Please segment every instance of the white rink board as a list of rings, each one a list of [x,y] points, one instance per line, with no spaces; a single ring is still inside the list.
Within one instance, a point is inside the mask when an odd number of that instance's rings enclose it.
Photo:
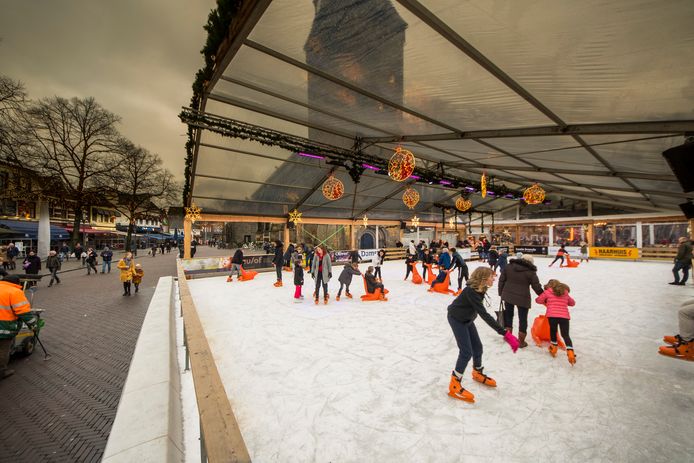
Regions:
[[[672,280],[671,264],[596,260],[576,268],[546,268],[551,259],[536,257],[541,283],[555,277],[569,284],[578,306],[572,311],[571,333],[577,354],[577,366],[570,367],[562,350],[555,360],[533,344],[514,355],[499,336],[478,318],[476,324],[484,345],[486,373],[495,378],[500,386],[492,390],[470,380],[470,364],[463,383],[476,397],[476,404],[462,403],[446,396],[449,376],[458,352],[445,315],[452,296],[426,293],[426,287],[402,281],[405,267],[402,261],[388,261],[383,268],[384,281],[390,292],[388,302],[360,302],[363,281],[356,276],[351,287],[356,299],[335,301],[339,268],[334,269],[330,304],[316,306],[311,299],[312,286],[304,286],[305,301],[293,303],[293,277],[284,272],[284,288],[273,288],[275,274],[260,274],[252,282],[225,283],[225,276],[188,281],[250,455],[257,462],[438,462],[691,461],[694,406],[694,364],[657,355],[662,335],[677,333],[677,305],[694,295],[693,286],[675,287],[666,284]],[[534,304],[528,324],[545,309]],[[491,290],[493,307],[499,305],[495,287]],[[482,264],[470,262],[470,271]]]

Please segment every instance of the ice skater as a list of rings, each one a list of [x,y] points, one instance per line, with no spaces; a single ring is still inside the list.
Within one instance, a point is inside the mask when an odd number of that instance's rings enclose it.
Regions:
[[[474,322],[478,315],[493,329],[505,339],[515,354],[519,346],[519,341],[513,334],[497,323],[493,317],[486,311],[483,301],[487,290],[494,284],[495,273],[488,267],[480,267],[474,270],[465,288],[448,307],[447,318],[453,332],[459,351],[455,368],[451,373],[448,396],[474,404],[474,395],[462,387],[461,380],[471,357],[473,361],[473,369],[472,376],[473,380],[490,387],[496,387],[496,381],[482,372],[484,368],[482,362],[483,347]]]
[[[498,266],[499,254],[497,250],[496,246],[492,245],[488,253],[487,254],[487,262],[490,268],[491,267],[495,274]]]
[[[283,252],[283,243],[278,240],[275,244],[273,263],[275,267],[277,280],[273,286],[278,287],[282,287],[282,273],[284,261]]]
[[[305,298],[302,294],[302,287],[304,283],[303,253],[303,249],[300,245],[296,247],[295,251],[292,255],[291,260],[293,264],[295,292],[294,296],[295,302],[299,302]]]
[[[239,247],[234,254],[231,261],[231,271],[226,281],[232,283],[234,274],[236,274],[239,279],[241,275],[241,267],[243,264],[243,252]]]
[[[377,281],[374,275],[374,266],[369,266],[366,273],[364,277],[366,281],[367,293],[371,294],[375,293],[377,289],[381,289],[381,293],[380,300],[387,300],[385,297],[386,291],[383,284],[381,282]]]
[[[580,260],[581,264],[584,260],[589,263],[589,251],[588,246],[586,242],[582,242],[581,244],[580,251],[581,255]]]
[[[406,275],[404,279],[404,281],[408,279],[411,273],[413,273],[413,268],[417,261],[417,257],[416,254],[408,254],[405,260],[406,268]]]
[[[432,292],[435,285],[439,283],[443,283],[450,272],[452,264],[451,255],[447,248],[443,248],[439,257],[438,261],[439,273],[436,278],[432,283],[429,289],[430,292]]]
[[[543,293],[543,288],[539,281],[533,259],[531,255],[520,254],[520,258],[512,259],[501,274],[498,286],[499,295],[504,303],[504,323],[507,330],[512,331],[514,314],[514,307],[517,307],[519,322],[519,332],[518,336],[521,348],[528,347],[525,341],[527,334],[528,314],[531,304],[530,288],[532,288],[538,296]]]
[[[377,254],[376,258],[375,267],[375,272],[374,276],[380,281],[382,281],[381,268],[382,264],[383,265],[386,253],[385,249],[380,249]]]
[[[362,275],[358,268],[358,263],[352,263],[350,264],[345,264],[343,269],[338,279],[340,283],[340,287],[335,300],[339,302],[343,288],[347,289],[346,290],[346,297],[351,299],[352,295],[349,290],[349,287],[352,281],[352,277],[355,275]]]
[[[319,304],[320,289],[323,288],[324,300],[324,304],[327,304],[329,299],[328,288],[328,283],[332,276],[332,270],[330,257],[323,247],[319,245],[315,249],[311,272],[312,278],[314,278],[316,284],[315,288],[314,299],[315,304]]]
[[[552,267],[555,262],[559,260],[561,260],[560,265],[560,267],[564,267],[564,261],[565,263],[564,255],[567,255],[568,253],[565,249],[565,245],[561,245],[560,249],[558,250],[554,260],[553,260],[551,264],[549,264],[549,267]]]
[[[457,279],[458,283],[458,291],[462,291],[462,282],[464,278],[466,282],[469,280],[469,270],[465,261],[461,254],[457,252],[456,248],[451,248],[453,264],[453,269],[458,268],[458,275]]]
[[[568,307],[575,306],[575,301],[569,294],[570,290],[569,286],[555,279],[550,279],[545,287],[545,291],[535,299],[536,303],[547,305],[546,316],[548,318],[550,329],[550,341],[549,352],[554,358],[558,352],[557,333],[557,328],[561,329],[561,335],[566,346],[568,360],[572,365],[576,363],[576,358],[572,342],[569,333],[570,315]]]
[[[686,360],[694,361],[694,299],[691,299],[683,303],[678,313],[679,321],[679,334],[672,336],[666,336],[662,339],[669,345],[659,347],[659,354]]]

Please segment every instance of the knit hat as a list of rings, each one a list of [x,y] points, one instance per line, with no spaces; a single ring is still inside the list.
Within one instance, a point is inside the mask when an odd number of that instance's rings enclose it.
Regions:
[[[522,254],[520,258],[532,264],[534,264],[534,260],[532,256],[528,254]]]

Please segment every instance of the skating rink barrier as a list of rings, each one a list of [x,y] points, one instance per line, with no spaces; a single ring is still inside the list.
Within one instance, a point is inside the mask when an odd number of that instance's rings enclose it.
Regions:
[[[192,299],[181,262],[177,263],[179,292],[184,325],[184,336],[191,367],[200,419],[201,460],[213,462],[251,462],[250,457],[233,412],[225,389],[218,371],[194,303]]]
[[[180,376],[177,357],[174,312],[174,277],[161,277],[147,311],[137,342],[128,374],[102,461],[106,463],[144,461],[183,462],[183,432]]]

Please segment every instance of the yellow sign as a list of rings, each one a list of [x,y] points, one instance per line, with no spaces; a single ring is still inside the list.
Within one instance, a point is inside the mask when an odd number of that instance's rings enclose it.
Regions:
[[[638,259],[639,257],[638,248],[623,248],[601,247],[590,247],[590,257],[599,258],[633,259]]]

